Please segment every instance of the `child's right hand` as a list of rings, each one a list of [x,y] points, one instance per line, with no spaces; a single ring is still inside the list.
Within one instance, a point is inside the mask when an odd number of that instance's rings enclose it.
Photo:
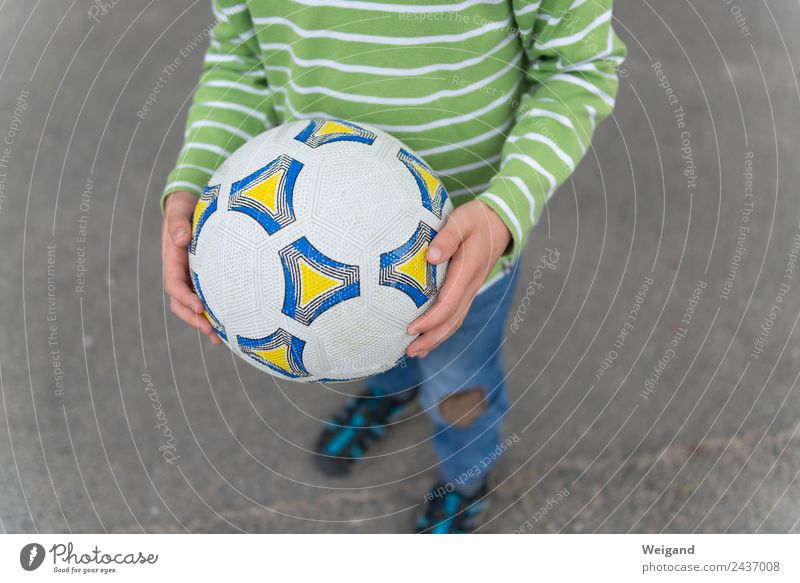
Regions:
[[[212,343],[218,345],[222,342],[203,314],[204,307],[202,302],[193,290],[189,273],[188,248],[191,236],[191,223],[197,198],[188,191],[176,191],[166,199],[162,233],[162,255],[164,288],[170,299],[170,308],[172,312],[193,328],[197,328],[209,337]]]

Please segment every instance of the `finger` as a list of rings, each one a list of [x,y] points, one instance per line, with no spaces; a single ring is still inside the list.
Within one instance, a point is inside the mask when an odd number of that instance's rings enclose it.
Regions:
[[[222,344],[222,340],[207,320],[204,315],[195,313],[187,309],[179,303],[173,301],[171,304],[171,310],[193,328],[197,328],[206,335],[213,344],[218,345]]]
[[[207,321],[203,324],[205,318],[191,310],[173,298],[170,301],[170,310],[188,325],[194,328],[199,329],[205,333],[206,329],[205,325],[210,326]]]
[[[165,290],[172,300],[179,303],[194,313],[199,314],[203,312],[205,308],[201,300],[188,285],[185,279],[177,278],[174,277],[169,279],[165,280]]]
[[[469,262],[465,261],[465,254],[462,250],[455,255],[449,266],[446,279],[433,306],[411,323],[407,332],[411,335],[420,334],[440,325],[453,316],[461,303],[476,276],[477,271],[474,265]]]
[[[188,325],[199,330],[207,336],[213,345],[220,345],[222,341],[203,315],[195,313],[175,301],[171,306],[171,310]]]
[[[188,270],[188,262],[184,262],[178,257],[174,257],[172,253],[167,253],[164,259],[164,289],[169,296],[177,300],[185,306],[198,313],[204,311],[204,305],[191,286]]]
[[[476,284],[474,282],[464,294],[458,306],[452,316],[438,325],[419,335],[407,348],[407,355],[422,358],[426,357],[428,353],[436,348],[456,331],[461,327],[472,306],[475,297],[481,286],[480,282]]]
[[[194,312],[185,306],[173,299],[170,303],[170,307],[171,311],[188,325],[194,328],[198,329],[206,335],[215,334],[213,329],[207,319],[202,315]]]
[[[180,246],[187,246],[191,237],[191,222],[197,201],[191,194],[176,192],[171,195],[167,200],[165,211],[165,228],[174,244]]]
[[[213,345],[218,345],[223,344],[220,337],[211,325],[209,323],[209,331],[204,332]],[[205,315],[201,317],[205,320]]]
[[[438,264],[442,263],[454,255],[459,247],[469,234],[470,230],[470,223],[463,217],[467,216],[458,213],[458,208],[447,220],[444,226],[431,242],[427,251],[426,257],[429,262],[434,264]]]
[[[213,327],[209,326],[211,331],[204,332],[213,345],[218,345],[222,344],[222,340]]]
[[[188,217],[177,212],[173,212],[168,216],[167,227],[172,243],[177,246],[182,247],[186,247],[190,241],[191,224]]]
[[[185,257],[185,249],[182,258],[180,250],[175,250],[165,254],[164,261],[164,288],[166,292],[170,297],[175,299],[185,306],[198,313],[204,311],[204,305],[192,288],[189,278],[188,267],[188,261]]]
[[[468,311],[459,309],[452,317],[436,327],[418,336],[407,348],[406,352],[408,356],[422,358],[426,356],[459,329]]]
[[[164,288],[168,295],[178,300],[185,306],[200,314],[204,309],[203,303],[192,288],[189,278],[188,255],[186,247],[177,247],[169,241],[165,241],[165,246],[163,260],[163,268]]]

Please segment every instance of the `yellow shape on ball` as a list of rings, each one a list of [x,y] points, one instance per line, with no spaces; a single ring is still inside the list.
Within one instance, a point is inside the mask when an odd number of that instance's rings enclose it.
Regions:
[[[413,256],[406,261],[400,264],[396,267],[397,271],[407,275],[416,281],[423,290],[427,283],[427,263],[426,256],[428,245],[423,245]]]
[[[195,232],[197,228],[200,218],[203,214],[208,206],[209,206],[209,202],[202,199],[198,199],[194,212],[193,216],[192,225],[192,231]]]
[[[259,201],[273,213],[277,213],[277,200],[278,188],[282,173],[278,172],[247,191],[247,196]]]
[[[436,193],[437,187],[438,189],[440,183],[438,179],[426,169],[422,165],[417,165],[417,169],[421,176],[428,190],[428,193],[432,196]]]
[[[301,296],[300,300],[301,306],[305,306],[319,296],[342,284],[341,281],[319,272],[305,262],[305,261],[299,260],[301,284]]]
[[[291,366],[289,362],[289,347],[284,345],[273,349],[258,351],[254,353],[284,371],[291,372]]]
[[[358,132],[352,128],[341,123],[333,121],[326,121],[321,127],[318,131],[318,135],[326,135],[336,133],[346,133],[350,134]]]

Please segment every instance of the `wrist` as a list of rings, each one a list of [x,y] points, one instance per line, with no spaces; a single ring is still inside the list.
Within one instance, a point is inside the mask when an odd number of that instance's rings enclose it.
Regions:
[[[164,198],[165,202],[165,206],[170,203],[168,202],[173,200],[172,204],[175,204],[175,201],[186,201],[197,200],[197,197],[189,191],[180,190],[176,190],[167,194]]]
[[[160,205],[163,214],[167,205],[167,199],[173,197],[173,195],[180,193],[177,198],[188,200],[191,198],[199,199],[202,194],[203,188],[194,185],[202,182],[175,180],[170,180],[160,197]]]
[[[519,254],[525,241],[527,232],[524,232],[519,218],[514,213],[513,209],[518,207],[513,203],[514,198],[509,198],[505,192],[501,191],[499,195],[496,190],[488,190],[480,194],[476,199],[492,210],[493,216],[497,218],[504,225],[506,230],[504,234],[508,237],[505,248],[500,257],[510,258]],[[501,182],[498,187],[503,187],[506,185]]]
[[[197,198],[193,193],[186,191],[174,191],[164,196],[163,203],[164,215],[175,213],[187,216],[191,216],[197,203]]]
[[[488,224],[493,249],[502,249],[501,255],[506,254],[513,243],[513,236],[508,226],[503,219],[490,205],[477,198],[475,202],[479,204],[483,215]]]

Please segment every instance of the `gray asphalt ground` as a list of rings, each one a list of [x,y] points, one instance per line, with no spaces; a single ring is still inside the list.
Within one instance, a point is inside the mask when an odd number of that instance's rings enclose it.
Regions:
[[[800,455],[798,451],[800,271],[793,265],[792,245],[798,235],[800,94],[798,87],[800,7],[796,1],[688,0],[684,2],[617,0],[616,27],[630,48],[615,115],[598,130],[593,148],[572,178],[554,197],[523,257],[516,327],[509,327],[506,353],[513,407],[503,431],[514,441],[499,466],[485,532],[800,532]],[[406,532],[436,474],[427,418],[414,414],[349,478],[334,481],[316,471],[307,452],[324,417],[360,386],[330,388],[277,383],[220,349],[214,349],[165,310],[160,276],[158,195],[180,145],[185,108],[197,77],[211,15],[207,0],[125,1],[100,12],[91,1],[0,2],[0,267],[0,528],[5,531],[256,532]],[[182,61],[162,86],[150,111],[137,117],[167,63]],[[551,251],[559,255],[552,268],[536,268]]]

